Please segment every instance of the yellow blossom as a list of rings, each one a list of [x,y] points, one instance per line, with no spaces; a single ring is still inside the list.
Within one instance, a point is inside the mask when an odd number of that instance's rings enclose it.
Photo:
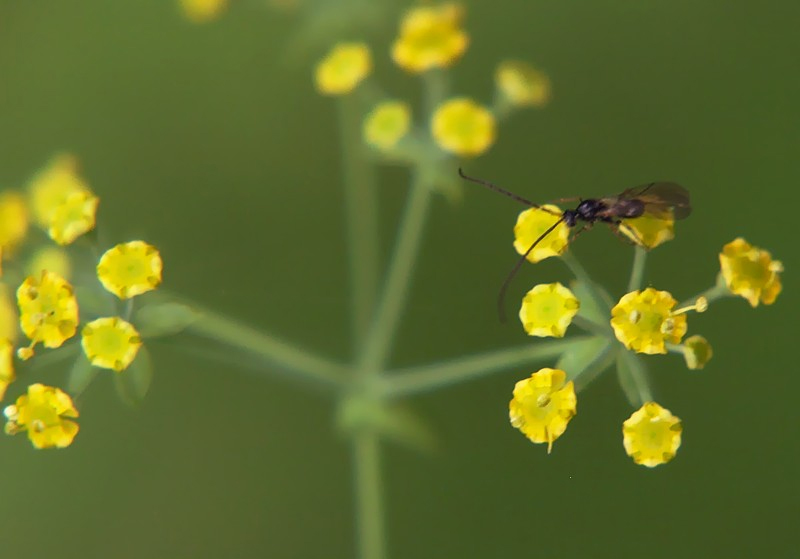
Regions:
[[[119,244],[105,252],[98,263],[97,270],[98,277],[105,288],[122,299],[127,299],[154,289],[161,283],[162,275],[162,261],[158,250],[151,245],[142,241],[132,241]]]
[[[695,335],[686,339],[682,347],[684,355],[688,368],[694,370],[704,368],[705,364],[712,358],[713,354],[712,348],[708,341],[703,336]]]
[[[523,61],[508,60],[503,62],[498,66],[495,77],[496,87],[501,96],[514,106],[531,106],[540,107],[546,105],[551,95],[551,84],[549,79],[545,74]]]
[[[4,251],[13,250],[24,238],[28,230],[29,220],[28,209],[24,197],[19,193],[15,191],[5,191],[0,194],[0,246]]]
[[[409,105],[401,101],[385,101],[380,103],[366,116],[363,127],[363,135],[366,143],[385,151],[394,147],[400,139],[406,135],[409,129],[411,117]]]
[[[48,348],[60,347],[64,342],[75,334],[78,322],[78,305],[71,285],[62,277],[52,272],[43,271],[40,276],[29,276],[20,286],[17,291],[17,300],[20,312],[20,322],[22,330],[31,341],[29,352],[20,353],[22,357],[32,355],[32,349],[35,344],[40,342]]]
[[[92,193],[88,185],[78,173],[78,165],[77,160],[74,156],[63,154],[53,158],[44,169],[35,175],[28,186],[31,202],[31,208],[35,221],[46,230],[50,228],[54,214],[70,195],[76,192],[83,192]]]
[[[496,138],[496,125],[495,118],[489,110],[467,98],[456,98],[444,102],[435,111],[431,120],[431,130],[434,139],[441,149],[459,156],[470,157],[480,155],[490,148]]]
[[[769,305],[773,303],[782,289],[780,274],[783,270],[782,262],[773,259],[768,251],[751,245],[742,238],[738,238],[724,246],[719,256],[722,275],[728,288],[731,292],[744,298],[755,308],[761,303]]]
[[[559,220],[562,212],[557,206],[548,204],[538,208],[530,208],[520,213],[514,228],[514,248],[521,255],[525,254],[535,241]],[[531,262],[536,263],[547,258],[560,255],[567,249],[570,235],[569,227],[562,220],[547,236],[543,238],[532,251],[528,253],[527,260]]]
[[[36,251],[28,261],[26,267],[27,275],[38,276],[45,270],[51,271],[68,280],[70,279],[71,273],[71,263],[69,257],[63,248],[54,246],[44,246]]]
[[[326,95],[342,95],[350,92],[370,73],[372,66],[370,50],[365,43],[339,43],[318,63],[315,72],[316,86],[319,92]]]
[[[674,219],[670,218],[666,219],[646,214],[637,218],[625,219],[619,228],[621,232],[635,243],[649,249],[654,248],[674,238]]]
[[[17,340],[20,326],[19,319],[18,309],[12,294],[7,285],[0,283],[0,338],[10,339],[13,344]]]
[[[435,68],[448,67],[464,54],[470,40],[461,27],[463,16],[463,8],[453,2],[437,6],[424,6],[411,9],[405,15],[401,23],[399,36],[392,46],[392,58],[397,65],[410,72],[419,73]]]
[[[27,431],[29,439],[36,448],[64,448],[71,444],[79,429],[78,424],[67,418],[77,418],[79,414],[70,397],[60,389],[36,383],[29,386],[26,394],[19,397],[14,405],[6,406],[4,413],[8,420],[5,426],[5,432],[9,434],[16,434],[23,431]]]
[[[219,17],[227,7],[228,0],[180,0],[181,8],[188,19],[195,23],[205,23],[213,20]]]
[[[509,407],[511,424],[518,429],[534,443],[548,443],[548,452],[552,451],[552,443],[564,433],[570,420],[576,413],[577,401],[572,380],[565,384],[566,372],[556,369],[544,368],[529,377],[516,383]]]
[[[2,400],[9,384],[15,380],[15,375],[13,363],[13,356],[14,350],[13,345],[9,339],[5,338],[0,338],[0,400]]]
[[[118,317],[99,318],[87,324],[82,331],[82,347],[89,361],[95,366],[108,369],[112,369],[119,372],[127,368],[136,356],[142,341],[136,329],[129,323]]]
[[[525,295],[520,309],[519,316],[525,330],[530,336],[549,337],[563,337],[567,328],[578,311],[579,307],[579,301],[571,291],[560,283],[538,284]]]
[[[682,428],[680,419],[672,415],[670,411],[653,402],[647,402],[628,419],[623,424],[623,441],[626,452],[637,464],[652,467],[669,462],[675,455],[681,443],[681,436]]]
[[[70,193],[67,198],[52,212],[48,233],[55,242],[61,245],[71,244],[78,237],[91,230],[95,227],[96,211],[100,200],[89,191],[77,191]]]
[[[635,291],[624,295],[612,310],[611,324],[618,340],[628,348],[640,353],[651,354],[666,354],[666,343],[679,343],[687,330],[687,322],[685,312],[696,307],[672,311],[677,302],[669,292],[647,288],[642,291]]]

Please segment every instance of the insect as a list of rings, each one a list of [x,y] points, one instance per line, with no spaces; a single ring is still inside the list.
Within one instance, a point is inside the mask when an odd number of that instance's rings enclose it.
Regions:
[[[528,248],[505,279],[498,296],[498,308],[501,321],[504,320],[503,301],[509,284],[533,249],[562,222],[571,228],[581,225],[580,229],[572,236],[572,241],[583,231],[589,229],[597,222],[606,223],[617,235],[623,219],[630,219],[645,216],[650,216],[662,219],[684,219],[691,213],[690,199],[688,191],[680,185],[669,182],[654,182],[627,189],[618,195],[587,199],[575,198],[561,199],[557,202],[564,202],[578,200],[578,205],[573,209],[565,210],[560,214],[486,181],[468,176],[459,167],[459,174],[463,179],[479,184],[504,195],[530,207],[536,208],[559,217],[557,221],[540,235]]]

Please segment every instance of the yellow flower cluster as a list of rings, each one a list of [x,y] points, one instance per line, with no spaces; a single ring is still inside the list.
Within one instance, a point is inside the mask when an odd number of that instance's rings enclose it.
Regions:
[[[446,68],[463,55],[469,43],[469,38],[461,26],[463,18],[463,8],[453,2],[438,6],[426,6],[414,8],[408,11],[401,22],[399,35],[392,48],[392,58],[397,65],[410,72],[418,73],[437,68]]]
[[[78,424],[71,420],[79,416],[78,412],[69,396],[60,389],[37,383],[29,386],[26,394],[19,397],[14,405],[7,406],[4,410],[7,421],[5,428],[6,434],[15,434],[26,431],[32,444],[38,449],[53,448],[63,448],[69,446],[77,434],[79,429]]]
[[[370,50],[365,43],[342,43],[335,46],[317,65],[315,73],[316,86],[319,92],[326,95],[342,95],[350,92],[369,75],[372,65]]]

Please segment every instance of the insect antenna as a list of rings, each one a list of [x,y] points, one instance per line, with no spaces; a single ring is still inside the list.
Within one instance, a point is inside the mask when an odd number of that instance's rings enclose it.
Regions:
[[[498,314],[500,321],[504,323],[506,320],[504,309],[504,301],[507,290],[511,282],[529,255],[536,246],[562,222],[566,219],[562,216],[551,226],[538,237],[518,260],[515,265],[507,276],[500,289],[497,302],[498,306]]]
[[[460,167],[458,171],[461,178],[474,183],[479,184],[528,206],[540,209],[549,213],[555,213],[537,204],[532,202],[518,195],[486,181],[466,175]],[[561,214],[553,214],[557,216]]]

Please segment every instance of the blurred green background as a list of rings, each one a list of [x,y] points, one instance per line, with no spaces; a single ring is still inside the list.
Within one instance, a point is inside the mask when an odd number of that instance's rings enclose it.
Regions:
[[[721,245],[741,235],[785,262],[784,291],[774,306],[752,310],[743,299],[728,300],[690,319],[690,332],[706,335],[716,355],[704,371],[688,371],[679,356],[649,357],[657,400],[684,421],[684,442],[674,462],[651,471],[634,465],[621,448],[621,423],[632,411],[612,375],[605,375],[579,396],[579,413],[549,457],[508,425],[507,406],[514,382],[532,371],[513,371],[409,400],[440,438],[439,451],[430,457],[389,445],[384,452],[388,543],[390,557],[795,557],[794,537],[800,506],[797,365],[789,346],[796,341],[796,215],[800,177],[800,86],[797,2],[635,1],[558,2],[501,0],[466,4],[471,48],[452,72],[456,91],[489,103],[495,64],[506,57],[528,59],[551,75],[553,102],[543,110],[517,113],[502,125],[498,141],[486,156],[466,163],[466,169],[535,200],[608,194],[654,179],[675,180],[690,189],[695,213],[678,227],[677,239],[652,253],[645,279],[682,300],[714,282]],[[0,187],[19,187],[58,150],[73,151],[101,202],[99,229],[109,243],[141,237],[161,248],[166,288],[335,359],[348,359],[345,239],[335,102],[314,92],[310,69],[334,38],[299,48],[315,5],[300,1],[296,11],[277,11],[256,0],[235,2],[221,20],[194,26],[167,0],[1,0],[0,5]],[[207,359],[167,340],[150,347],[158,370],[142,408],[132,411],[117,400],[110,381],[96,381],[82,402],[80,435],[68,451],[34,451],[23,437],[3,439],[0,538],[3,558],[350,557],[355,555],[350,451],[333,429],[333,404],[325,395],[274,376]],[[520,207],[469,184],[457,206],[437,197],[392,363],[408,365],[529,342],[518,323],[499,324],[494,304],[498,286],[515,261],[510,230]],[[598,281],[619,297],[626,284],[632,251],[602,227],[582,237],[573,250]],[[415,99],[419,82],[393,66],[387,57],[400,6],[394,5],[382,27],[354,27],[337,38],[368,38],[374,49],[377,77],[387,90]],[[404,169],[381,170],[382,245],[387,255],[408,183]],[[534,282],[569,279],[558,261],[526,268],[509,295],[515,301]]]

